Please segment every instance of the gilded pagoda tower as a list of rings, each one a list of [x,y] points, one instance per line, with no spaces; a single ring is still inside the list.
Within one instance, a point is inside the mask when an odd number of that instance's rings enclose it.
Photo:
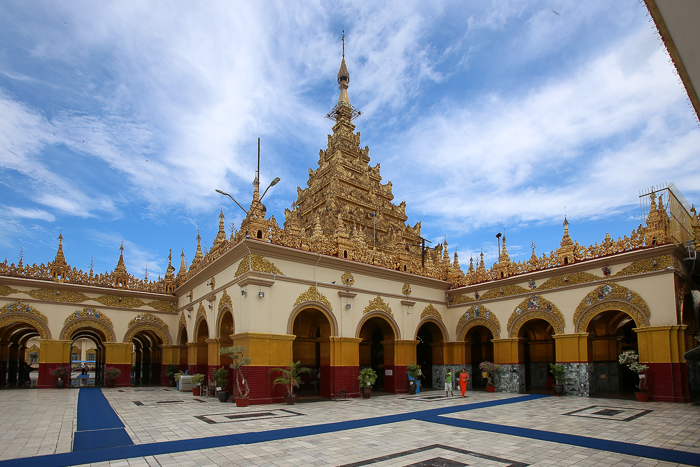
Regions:
[[[343,41],[343,55],[337,78],[340,92],[338,102],[327,117],[335,122],[328,140],[327,150],[320,150],[317,170],[310,170],[306,189],[297,188],[297,199],[291,210],[286,210],[285,231],[298,230],[305,237],[311,239],[333,239],[325,250],[329,253],[347,257],[347,250],[352,244],[371,250],[372,255],[385,255],[395,269],[413,262],[414,269],[421,266],[420,223],[412,227],[406,225],[405,201],[394,205],[391,181],[383,185],[379,164],[370,167],[369,147],[360,148],[360,133],[355,131],[354,119],[361,113],[351,105],[348,94],[350,76],[346,65]]]

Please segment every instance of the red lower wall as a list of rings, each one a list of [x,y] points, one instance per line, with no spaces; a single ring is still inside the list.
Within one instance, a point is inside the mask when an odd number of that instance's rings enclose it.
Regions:
[[[649,369],[647,375],[647,382],[650,396],[654,401],[677,402],[689,402],[690,398],[686,363],[648,363]]]

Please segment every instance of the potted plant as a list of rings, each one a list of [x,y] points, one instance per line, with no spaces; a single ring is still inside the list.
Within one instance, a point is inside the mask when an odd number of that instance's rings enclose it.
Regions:
[[[272,368],[269,373],[278,372],[282,373],[274,379],[273,386],[279,385],[283,385],[287,391],[285,398],[286,405],[294,405],[297,399],[297,395],[294,392],[294,387],[299,387],[301,380],[301,375],[305,373],[313,376],[313,369],[306,367],[300,367],[301,361],[292,362],[285,368]]]
[[[69,367],[62,365],[57,367],[50,371],[50,374],[58,378],[56,382],[56,388],[64,388],[66,383],[65,379],[69,372]]]
[[[420,377],[421,370],[419,365],[414,362],[410,362],[407,368],[407,372],[409,383],[408,390],[409,394],[414,394],[419,393]]]
[[[191,377],[191,382],[194,386],[192,387],[193,395],[194,396],[198,396],[201,394],[201,390],[200,385],[204,382],[205,376],[204,374],[198,374],[193,374]]]
[[[227,402],[229,398],[229,392],[227,391],[228,381],[228,369],[222,366],[222,367],[214,370],[213,375],[213,379],[217,387],[217,391],[216,395],[220,402]]]
[[[177,371],[173,376],[174,381],[175,381],[177,389],[179,390],[180,389],[179,386],[180,377],[185,374],[185,373],[181,371]]]
[[[495,392],[495,386],[493,382],[493,379],[497,371],[501,370],[501,366],[492,362],[488,361],[484,361],[479,364],[479,368],[482,372],[482,378],[486,379],[486,392]]]
[[[175,374],[179,371],[177,366],[173,364],[168,364],[164,372],[165,375],[168,380],[168,386],[171,387],[175,387],[176,385]]]
[[[109,388],[115,387],[115,381],[121,374],[121,369],[114,367],[108,367],[105,371],[105,386]]]
[[[367,399],[371,398],[372,387],[375,382],[377,378],[377,374],[371,367],[367,367],[362,369],[359,374],[358,379],[360,383],[360,390],[362,398]]]
[[[562,396],[564,393],[565,373],[565,369],[563,364],[558,364],[550,363],[549,365],[551,374],[555,381],[554,388],[554,395],[558,396]]]
[[[236,388],[238,392],[236,398],[236,405],[239,407],[244,407],[248,406],[250,389],[241,369],[244,366],[249,365],[252,361],[250,357],[243,357],[246,350],[245,346],[237,345],[236,345],[220,349],[220,353],[227,355],[233,360],[230,366],[235,371],[235,376]]]
[[[635,393],[636,399],[641,402],[647,402],[649,398],[647,383],[646,379],[648,367],[649,366],[638,363],[638,354],[633,350],[628,350],[619,355],[619,363],[626,365],[629,369],[637,374],[639,379],[639,385],[636,386],[639,391]]]

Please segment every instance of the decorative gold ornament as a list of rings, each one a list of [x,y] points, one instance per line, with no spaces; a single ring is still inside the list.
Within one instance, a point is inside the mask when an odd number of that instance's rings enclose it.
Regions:
[[[342,274],[341,279],[342,283],[346,286],[349,287],[353,286],[353,285],[355,281],[353,275],[348,271],[347,271]]]
[[[370,312],[380,310],[378,311],[383,311],[393,317],[392,311],[389,305],[382,299],[380,295],[379,295],[370,302],[364,310],[363,314]]]
[[[9,323],[22,322],[31,325],[37,330],[42,339],[50,339],[51,337],[47,317],[31,306],[21,301],[6,304],[0,310],[0,329]]]
[[[108,325],[113,327],[113,324],[110,318],[102,312],[98,310],[91,306],[87,306],[81,310],[77,310],[69,315],[64,321],[64,325],[65,325],[72,321],[78,320],[84,318],[93,318],[97,320],[102,321]]]
[[[402,288],[402,293],[407,297],[411,295],[411,288],[410,284],[406,283],[405,282]]]
[[[130,328],[138,324],[151,323],[155,325],[163,328],[168,329],[167,324],[160,318],[150,313],[144,313],[138,315],[129,322],[128,327]]]
[[[470,307],[463,313],[458,322],[456,328],[456,333],[459,337],[460,340],[464,340],[467,333],[471,328],[480,325],[487,327],[491,331],[493,338],[499,338],[501,330],[500,323],[496,315],[487,308],[482,305],[475,305]]]
[[[609,282],[598,287],[586,295],[581,301],[577,307],[573,317],[573,320],[575,332],[585,332],[591,319],[596,315],[604,311],[613,310],[623,311],[631,316],[635,321],[638,327],[645,327],[649,325],[649,320],[651,313],[648,305],[640,295],[628,288],[612,282]]]
[[[21,291],[5,285],[0,285],[0,296],[6,296],[15,293],[20,293]]]
[[[559,309],[552,303],[548,300],[536,294],[533,294],[521,302],[516,308],[509,318],[507,326],[509,337],[517,337],[520,327],[526,322],[532,319],[539,318],[548,322],[552,325],[555,334],[563,334],[565,327],[565,320],[563,315]]]
[[[328,307],[328,309],[332,311],[333,309],[331,304],[327,297],[317,290],[316,285],[311,285],[308,290],[299,295],[294,303],[294,307],[295,307],[304,302],[311,301],[321,302]]]
[[[234,277],[237,277],[250,270],[255,271],[263,272],[271,274],[284,275],[273,263],[259,255],[253,254],[251,263],[251,255],[249,254],[242,259],[236,272]]]
[[[438,310],[431,303],[426,306],[421,314],[420,318],[421,320],[426,317],[429,316],[433,316],[442,321],[442,317]]]
[[[231,310],[232,311],[233,310],[232,299],[227,293],[226,289],[224,289],[221,299],[219,300],[218,309],[219,313],[222,309],[227,308]]]

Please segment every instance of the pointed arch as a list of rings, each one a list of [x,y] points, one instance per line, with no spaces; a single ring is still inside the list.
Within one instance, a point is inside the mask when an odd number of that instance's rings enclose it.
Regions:
[[[494,339],[500,338],[501,326],[499,321],[495,314],[482,305],[475,305],[468,308],[459,320],[456,327],[456,334],[459,341],[463,341],[471,328],[481,325],[490,330]]]
[[[388,314],[383,311],[376,310],[374,311],[365,313],[360,320],[357,325],[355,335],[356,338],[361,338],[360,334],[363,326],[366,322],[375,317],[381,318],[387,322],[394,333],[394,340],[401,340],[400,329],[393,316]]]
[[[294,321],[301,312],[308,309],[314,309],[320,311],[329,321],[331,328],[331,336],[338,336],[339,331],[337,319],[331,309],[321,302],[312,300],[304,301],[295,306],[289,316],[287,327],[287,333],[291,335],[293,332]]]
[[[104,342],[114,342],[116,339],[111,319],[107,315],[91,306],[86,306],[83,310],[77,311],[68,316],[64,322],[64,326],[61,331],[60,335],[62,340],[70,340],[72,335],[78,330],[84,328],[93,328],[98,330],[104,335]]]
[[[171,342],[168,325],[158,317],[150,313],[145,313],[137,316],[129,322],[127,330],[123,339],[123,342],[131,342],[136,334],[142,331],[150,331],[159,336],[163,343],[163,345],[170,345]]]
[[[649,318],[651,313],[648,305],[644,299],[638,294],[630,289],[615,283],[607,283],[596,288],[587,294],[581,301],[577,307],[573,319],[574,328],[576,333],[583,332],[587,329],[590,322],[595,316],[603,312],[611,310],[622,311],[628,314],[634,321],[638,328],[650,326],[650,322]]]
[[[443,342],[448,342],[449,333],[447,328],[442,320],[438,319],[434,316],[429,315],[421,319],[417,325],[415,329],[414,336],[418,336],[417,335],[422,326],[428,323],[432,323],[436,325],[440,329],[443,338]]]

